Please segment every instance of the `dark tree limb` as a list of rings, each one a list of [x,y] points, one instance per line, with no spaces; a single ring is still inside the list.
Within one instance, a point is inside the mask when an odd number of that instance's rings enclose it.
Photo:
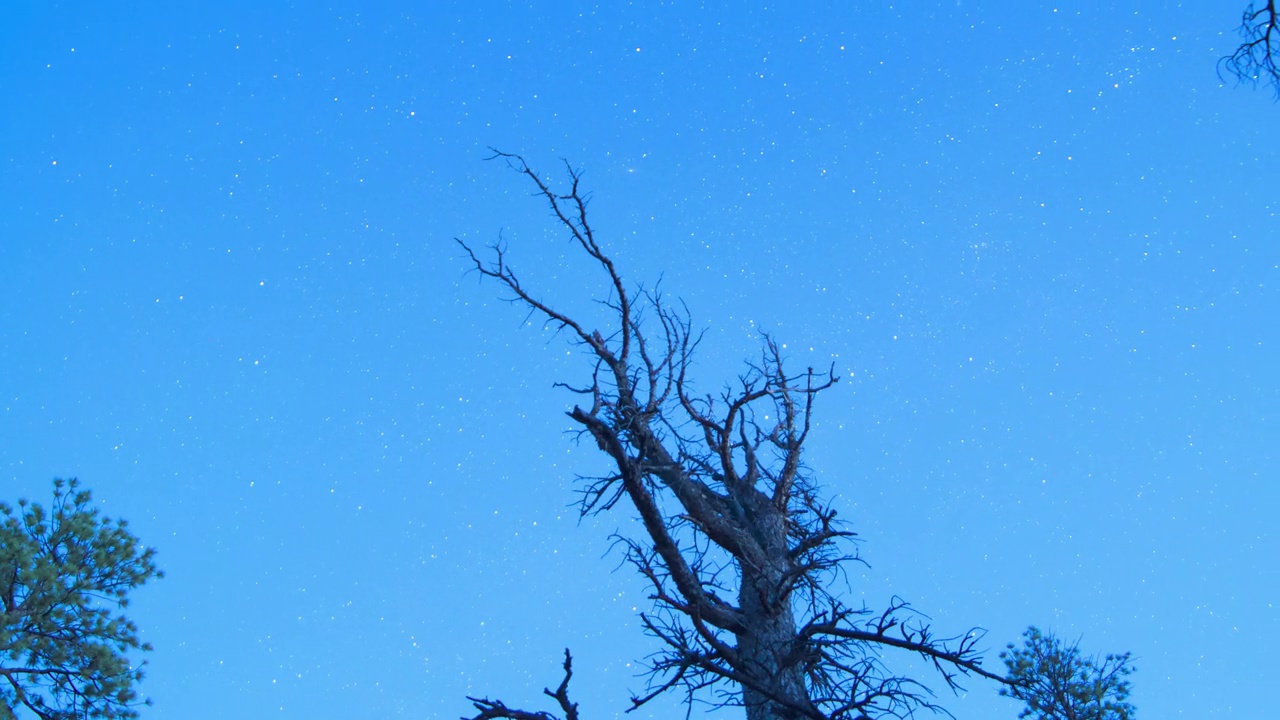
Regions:
[[[1242,42],[1232,54],[1219,58],[1218,72],[1220,79],[1225,75],[1233,76],[1238,83],[1248,83],[1256,87],[1260,81],[1271,85],[1278,99],[1280,99],[1280,13],[1277,8],[1277,0],[1267,0],[1263,3],[1250,2],[1244,11],[1238,29]]]
[[[494,720],[498,719],[519,720],[578,720],[578,705],[570,700],[568,693],[568,686],[572,676],[572,657],[570,651],[566,648],[563,666],[565,675],[562,681],[555,691],[544,689],[544,694],[556,700],[564,716],[557,716],[545,711],[532,712],[508,707],[500,700],[491,700],[487,698],[468,697],[479,713],[469,718],[464,716],[461,720]]]

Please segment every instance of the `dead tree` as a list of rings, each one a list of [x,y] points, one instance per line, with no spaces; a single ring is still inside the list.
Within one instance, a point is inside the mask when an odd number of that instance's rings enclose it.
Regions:
[[[568,189],[555,190],[519,156],[496,151],[494,156],[531,182],[557,222],[601,272],[609,287],[610,328],[589,328],[524,285],[508,262],[506,247],[498,243],[486,259],[459,239],[476,272],[500,284],[514,302],[563,332],[590,357],[594,365],[586,384],[567,388],[583,399],[567,414],[612,462],[609,475],[581,479],[580,511],[585,515],[624,507],[640,516],[645,535],[620,539],[628,561],[649,582],[653,609],[641,615],[642,625],[661,647],[649,660],[649,687],[632,698],[632,710],[666,691],[677,690],[745,708],[748,720],[855,720],[860,717],[908,717],[921,708],[937,708],[931,690],[921,681],[895,674],[887,664],[893,653],[914,653],[933,665],[942,684],[954,689],[966,674],[1009,682],[982,667],[977,645],[984,633],[977,629],[950,636],[936,634],[927,618],[896,597],[884,609],[848,605],[831,587],[843,564],[860,561],[850,532],[823,498],[802,458],[818,396],[838,382],[833,369],[789,371],[779,344],[766,335],[761,356],[719,395],[699,393],[690,375],[700,336],[681,307],[668,304],[660,295],[630,288],[590,226],[580,172],[567,165]],[[497,701],[471,697],[482,718],[551,719],[554,715],[512,709]],[[568,702],[569,661],[566,653],[566,678],[554,696],[569,719],[578,711]]]
[[[1280,100],[1280,17],[1276,0],[1266,0],[1266,3],[1250,2],[1244,11],[1237,31],[1244,42],[1231,54],[1219,59],[1218,70],[1220,79],[1224,74],[1235,77],[1238,82],[1246,82],[1255,86],[1261,80],[1270,84]]]

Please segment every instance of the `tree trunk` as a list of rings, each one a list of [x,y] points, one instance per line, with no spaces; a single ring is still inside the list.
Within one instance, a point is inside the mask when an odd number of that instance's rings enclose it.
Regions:
[[[749,513],[751,529],[765,552],[765,562],[755,568],[739,560],[742,574],[738,603],[745,617],[745,629],[736,637],[740,657],[753,659],[753,673],[769,691],[744,685],[743,698],[749,720],[794,720],[808,714],[801,709],[812,709],[799,659],[794,651],[797,631],[789,592],[781,591],[784,574],[788,566],[788,550],[784,514],[762,495],[751,488],[753,511]]]

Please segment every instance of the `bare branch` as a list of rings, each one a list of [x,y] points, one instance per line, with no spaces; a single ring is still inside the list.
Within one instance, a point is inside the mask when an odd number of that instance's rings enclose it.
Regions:
[[[1233,76],[1238,83],[1248,83],[1256,87],[1260,80],[1271,85],[1277,99],[1280,99],[1280,17],[1276,0],[1266,0],[1265,3],[1250,2],[1244,11],[1238,29],[1242,42],[1232,54],[1220,58],[1218,64],[1218,75],[1221,80],[1224,74]]]
[[[556,690],[544,689],[544,694],[555,699],[564,714],[562,718],[545,711],[532,712],[508,707],[501,701],[484,698],[468,697],[468,699],[480,713],[469,718],[464,716],[461,720],[493,720],[497,719],[522,720],[578,720],[578,706],[568,697],[568,685],[572,677],[572,657],[570,651],[566,648],[563,666],[565,676]]]

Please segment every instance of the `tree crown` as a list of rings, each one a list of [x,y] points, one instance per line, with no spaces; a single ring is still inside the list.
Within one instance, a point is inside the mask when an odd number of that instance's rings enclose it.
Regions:
[[[110,520],[91,505],[92,495],[74,479],[53,482],[53,500],[48,508],[22,498],[15,507],[0,501],[0,649],[0,702],[10,718],[23,707],[43,720],[91,718],[134,718],[140,701],[134,686],[143,678],[142,664],[133,665],[126,653],[152,649],[139,639],[137,626],[121,612],[128,605],[130,591],[163,574],[155,565],[155,549],[142,547],[124,520]]]

